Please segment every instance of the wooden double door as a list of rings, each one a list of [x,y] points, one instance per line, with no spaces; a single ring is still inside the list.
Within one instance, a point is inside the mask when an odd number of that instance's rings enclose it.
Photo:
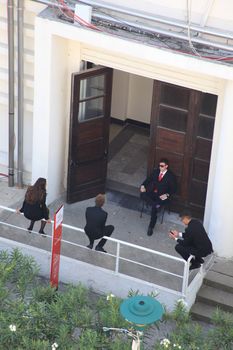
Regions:
[[[202,217],[204,212],[209,170],[210,159],[217,101],[217,96],[165,83],[154,81],[151,112],[150,135],[150,147],[148,155],[148,174],[156,167],[161,157],[169,158],[171,168],[177,177],[178,185],[178,190],[173,199],[173,210],[179,211],[185,208],[190,208],[195,216]],[[72,78],[72,86],[71,109],[67,193],[67,201],[70,203],[93,197],[97,194],[105,191],[107,168],[111,104],[112,70],[104,67],[96,67],[80,73],[73,73]]]
[[[179,211],[185,208],[189,208],[196,217],[203,217],[206,197],[213,135],[217,101],[217,96],[165,83],[154,81],[153,94],[153,99],[151,119],[151,136],[150,149],[148,161],[148,174],[157,165],[161,157],[165,157],[169,159],[170,167],[174,172],[177,178],[178,186],[178,190],[172,202],[175,211]]]

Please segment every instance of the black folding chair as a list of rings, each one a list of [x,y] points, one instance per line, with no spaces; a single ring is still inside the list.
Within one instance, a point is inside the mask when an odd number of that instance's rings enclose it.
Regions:
[[[158,213],[159,213],[161,217],[161,222],[160,220],[161,225],[163,223],[165,211],[167,210],[167,211],[170,216],[171,200],[171,195],[165,202],[164,204],[158,205]],[[144,211],[145,205],[147,208],[151,205],[144,199],[142,199],[142,205],[140,214],[140,218],[141,218]]]

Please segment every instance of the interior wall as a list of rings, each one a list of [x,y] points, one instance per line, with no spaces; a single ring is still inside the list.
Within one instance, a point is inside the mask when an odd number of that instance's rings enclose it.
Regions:
[[[143,77],[133,74],[126,73],[119,70],[114,70],[113,77],[112,103],[111,110],[111,117],[121,120],[132,119],[141,122],[145,123],[150,124],[151,108],[152,99],[153,79]]]
[[[111,111],[111,117],[124,121],[127,117],[128,102],[129,86],[129,74],[125,72],[123,72],[119,70],[114,69],[113,72],[112,96]]]
[[[129,88],[128,109],[127,114],[128,118],[145,123],[150,124],[151,110],[152,98],[153,80],[148,78],[143,77],[136,75],[130,74]]]

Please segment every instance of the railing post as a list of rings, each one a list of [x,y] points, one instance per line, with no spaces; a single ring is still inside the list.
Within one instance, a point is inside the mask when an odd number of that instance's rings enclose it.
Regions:
[[[184,272],[183,277],[182,290],[182,294],[185,298],[186,297],[188,285],[189,274],[189,270],[190,262],[193,257],[191,254],[190,256],[186,262],[184,264]]]
[[[120,242],[117,242],[117,245],[116,258],[115,273],[118,274],[119,270],[119,264],[120,250]]]

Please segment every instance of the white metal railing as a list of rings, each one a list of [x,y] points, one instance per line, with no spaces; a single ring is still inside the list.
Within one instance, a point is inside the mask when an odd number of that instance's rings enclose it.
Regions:
[[[115,258],[115,273],[119,275],[119,266],[120,260],[128,262],[151,269],[152,270],[158,271],[167,275],[182,279],[182,285],[181,292],[175,291],[169,288],[167,288],[180,295],[180,294],[185,298],[187,294],[188,283],[189,277],[189,267],[192,256],[189,257],[188,261],[171,255],[140,246],[124,241],[113,238],[112,237],[104,236],[104,238],[115,243],[116,243],[116,255],[108,253],[108,256],[111,256]],[[120,255],[121,250],[121,246],[126,246],[135,249],[158,256],[163,257],[170,260],[179,262],[183,264],[183,274],[180,275],[169,271],[165,270],[146,264],[130,259],[124,257]],[[15,225],[2,221],[0,221],[0,224],[13,228],[28,232],[28,230],[19,226]],[[84,229],[83,229],[63,223],[62,225],[64,229],[65,228],[84,233]],[[69,244],[86,249],[88,249],[87,247],[73,242],[62,239],[61,242]],[[12,212],[12,213],[16,213],[16,210],[5,206],[0,205],[0,209]],[[38,235],[40,234],[32,230],[31,232]],[[44,235],[49,238],[52,239],[52,236]],[[53,220],[50,222],[53,223]]]

